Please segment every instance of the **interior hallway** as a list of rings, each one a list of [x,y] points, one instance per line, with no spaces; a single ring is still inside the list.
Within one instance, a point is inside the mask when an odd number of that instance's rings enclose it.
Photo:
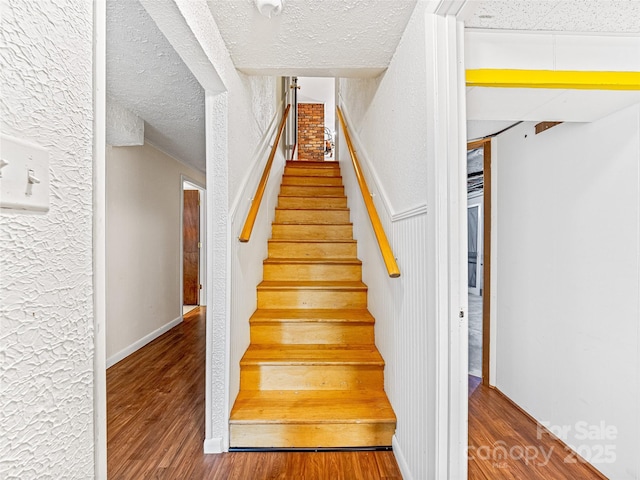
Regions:
[[[311,453],[294,452],[262,453],[230,453],[214,455],[203,455],[204,429],[205,339],[205,307],[198,307],[185,316],[183,322],[149,344],[107,370],[108,460],[108,479],[115,480],[165,479],[170,480],[227,479],[247,480],[276,479],[336,479],[402,479],[401,475],[392,452],[333,452]]]

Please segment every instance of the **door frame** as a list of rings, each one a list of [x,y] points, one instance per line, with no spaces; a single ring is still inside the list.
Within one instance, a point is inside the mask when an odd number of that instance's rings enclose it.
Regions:
[[[106,362],[106,147],[106,131],[107,127],[106,116],[106,1],[93,1],[93,160],[92,164],[93,208],[92,215],[93,247],[92,251],[93,265],[93,325],[94,331],[93,340],[94,344],[93,363],[93,401],[94,477],[98,480],[107,480],[107,415]]]
[[[201,245],[199,255],[199,281],[202,286],[199,293],[199,306],[206,306],[207,302],[206,291],[206,241],[207,237],[206,232],[207,227],[206,222],[206,200],[206,187],[201,183],[181,173],[180,180],[180,231],[179,254],[180,259],[179,266],[180,290],[180,316],[182,319],[182,310],[184,303],[184,257],[183,259],[184,243],[183,233],[184,225],[184,200],[185,182],[190,184],[198,190],[200,194],[200,213],[199,211],[200,223],[199,235]]]
[[[491,386],[490,370],[491,346],[491,297],[492,293],[491,284],[491,239],[492,223],[491,219],[492,209],[492,164],[491,160],[492,154],[492,147],[491,137],[467,142],[467,151],[473,150],[479,148],[483,148],[483,206],[482,210],[483,225],[482,248],[483,267],[482,270],[482,295],[483,299],[482,316],[482,385]]]

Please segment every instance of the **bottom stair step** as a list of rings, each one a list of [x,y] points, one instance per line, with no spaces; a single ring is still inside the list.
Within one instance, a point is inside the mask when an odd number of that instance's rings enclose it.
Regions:
[[[231,413],[230,424],[230,447],[235,448],[327,448],[379,446],[389,446],[395,431],[396,418],[384,391],[243,391],[239,393]]]

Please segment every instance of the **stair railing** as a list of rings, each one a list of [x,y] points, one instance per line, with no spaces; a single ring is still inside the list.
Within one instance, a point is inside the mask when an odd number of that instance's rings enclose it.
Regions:
[[[390,277],[395,278],[400,277],[400,272],[397,263],[381,222],[365,179],[345,121],[340,107],[336,107],[338,115],[351,158],[355,173],[363,198],[365,206],[385,264]]]
[[[284,129],[290,108],[292,104],[288,104],[285,110],[279,127],[269,156],[264,168],[262,176],[259,182],[244,225],[239,237],[239,242],[248,242],[250,238],[258,213],[269,176],[272,164],[275,157],[282,133]]]

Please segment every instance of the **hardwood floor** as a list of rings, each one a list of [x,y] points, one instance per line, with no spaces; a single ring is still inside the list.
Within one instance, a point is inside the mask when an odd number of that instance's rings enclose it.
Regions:
[[[168,480],[231,479],[245,480],[278,479],[346,479],[402,479],[392,452],[338,452],[304,453],[298,452],[203,454],[204,426],[204,400],[205,308],[198,308],[186,315],[184,322],[108,370],[107,375],[108,405],[108,479],[113,480],[163,479]],[[478,379],[469,378],[469,439],[470,445],[469,480],[526,479],[536,480],[603,479],[582,463],[565,463],[566,453],[562,445],[547,436],[537,440],[535,424],[509,403],[500,393],[478,384]],[[540,456],[529,461],[517,454],[498,461],[492,457],[497,450],[486,449],[501,441],[506,448],[533,446]],[[547,455],[552,452],[549,462],[543,465],[542,454]]]
[[[204,422],[205,308],[197,308],[184,317],[184,322],[109,369],[107,373],[108,419],[108,479],[113,480],[128,480],[161,479],[165,480],[234,479],[242,480],[281,479],[330,480],[375,479],[402,479],[392,452],[290,452],[230,453],[215,455],[203,455]]]
[[[469,376],[469,480],[515,479],[522,480],[573,480],[606,479],[566,450],[564,445],[547,434],[539,436],[536,423],[517,408],[498,391],[482,385],[477,377]]]

